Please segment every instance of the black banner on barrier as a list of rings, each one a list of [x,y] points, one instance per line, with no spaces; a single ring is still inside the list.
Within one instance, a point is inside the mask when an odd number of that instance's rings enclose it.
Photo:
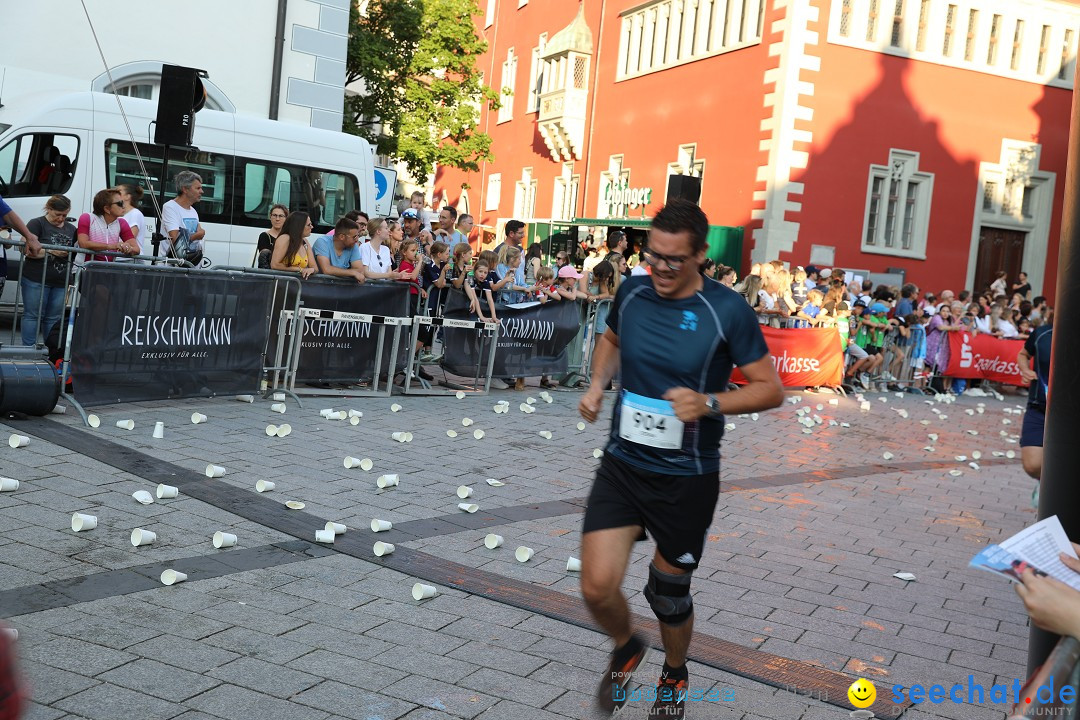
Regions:
[[[500,329],[492,377],[510,378],[560,374],[567,370],[567,347],[580,330],[581,312],[579,303],[567,301],[530,304],[526,307],[496,305]],[[445,350],[441,365],[450,373],[468,377],[474,375],[478,363],[483,364],[487,356],[484,352],[488,340],[482,337],[481,331],[443,327]],[[443,316],[450,319],[475,319],[468,311],[467,300],[462,292],[452,291],[448,297]]]
[[[409,287],[406,283],[384,282],[368,282],[363,285],[314,277],[302,282],[303,309],[319,310],[324,317],[305,317],[303,339],[299,358],[297,380],[301,382],[355,382],[361,379],[370,379],[373,374],[380,326],[373,323],[335,319],[332,313],[352,313],[382,317],[407,317],[410,297]],[[411,335],[411,326],[400,326],[401,338],[394,369],[401,369],[406,366]],[[382,367],[384,372],[389,365],[394,326],[387,326],[385,332]]]
[[[81,273],[80,301],[71,342],[71,370],[75,398],[84,405],[90,405],[250,392],[258,390],[267,338],[272,280],[259,277],[152,267],[88,265]]]

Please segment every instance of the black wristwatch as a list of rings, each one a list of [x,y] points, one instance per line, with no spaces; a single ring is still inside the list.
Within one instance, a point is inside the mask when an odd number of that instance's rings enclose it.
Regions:
[[[706,416],[712,418],[719,418],[724,416],[719,403],[714,394],[707,394],[706,405],[708,411]]]

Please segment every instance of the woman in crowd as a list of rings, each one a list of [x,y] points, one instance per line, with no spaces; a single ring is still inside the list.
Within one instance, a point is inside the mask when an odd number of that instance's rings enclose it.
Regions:
[[[926,344],[926,356],[927,360],[939,375],[943,376],[943,389],[947,392],[951,390],[952,378],[945,376],[950,357],[948,333],[963,330],[963,325],[953,324],[953,318],[951,306],[943,303],[927,327]]]
[[[286,219],[289,213],[287,206],[276,204],[270,208],[269,219],[271,227],[258,235],[256,253],[251,267],[270,269],[270,261],[273,251],[274,243],[281,232]]]
[[[759,275],[753,274],[744,278],[741,292],[752,309],[756,311],[760,308],[760,292],[762,288],[762,280]],[[766,318],[759,314],[758,317],[760,324],[766,324]]]
[[[387,219],[386,222],[388,232],[387,237],[384,243],[389,248],[391,259],[391,268],[394,270],[399,270],[402,259],[402,248],[405,237],[402,224],[395,220]]]
[[[569,257],[566,251],[559,251],[555,257],[555,263],[553,271],[557,274],[561,268],[567,266],[569,263]]]
[[[149,237],[145,229],[145,216],[138,207],[145,192],[138,184],[123,184],[118,187],[120,198],[123,202],[123,218],[128,224],[134,238],[139,247],[139,254],[146,255],[153,249],[148,246]],[[117,261],[142,262],[140,261],[132,261],[120,257]]]
[[[375,217],[368,222],[369,239],[361,245],[361,259],[365,267],[365,274],[368,279],[386,279],[395,280],[400,278],[399,273],[394,270],[392,255],[389,245],[391,238],[391,229],[386,219]]]
[[[116,188],[103,189],[94,195],[92,206],[92,212],[81,215],[77,227],[77,240],[79,247],[85,250],[118,252],[130,256],[139,255],[139,247],[126,221],[122,218],[124,202],[120,198],[120,193]],[[94,255],[91,259],[101,261],[112,261],[114,256]]]
[[[542,245],[538,242],[534,242],[528,249],[525,256],[524,279],[524,285],[532,287],[536,285],[536,280],[539,269],[543,266],[542,259]]]
[[[712,279],[716,279],[717,265],[712,259],[707,258],[703,263],[701,267],[701,271],[704,276]]]
[[[316,273],[317,269],[314,253],[307,239],[314,227],[307,213],[298,211],[290,214],[287,218],[274,242],[273,253],[271,259],[271,269],[279,271],[297,272],[303,280]]]
[[[1006,272],[1003,270],[998,270],[995,275],[995,279],[990,286],[990,291],[995,299],[999,296],[1006,295],[1007,282],[1006,281]]]
[[[62,317],[68,274],[70,254],[61,250],[42,250],[42,254],[35,257],[29,255],[25,259],[21,281],[21,291],[24,308],[21,327],[22,343],[26,346],[36,345],[39,328],[43,341]],[[70,201],[65,195],[54,195],[46,201],[43,216],[27,221],[27,228],[36,235],[42,244],[72,247],[75,243],[76,227],[66,220],[72,206]]]
[[[1014,339],[1018,333],[1016,326],[1012,322],[1010,313],[999,306],[995,306],[991,311],[990,321],[991,329],[991,333],[996,337],[1003,339]]]
[[[732,289],[736,283],[737,273],[733,267],[725,266],[720,266],[717,272],[717,278],[722,284]]]

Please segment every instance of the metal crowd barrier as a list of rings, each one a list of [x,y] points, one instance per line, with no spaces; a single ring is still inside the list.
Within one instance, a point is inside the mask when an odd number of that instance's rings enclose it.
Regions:
[[[292,363],[298,353],[297,342],[297,334],[285,331],[290,320],[283,311],[276,319],[272,315],[267,318],[268,332],[272,323],[277,322],[276,340],[272,361],[268,363],[264,361],[271,356],[269,347],[264,347],[263,352],[264,364],[262,370],[265,385],[263,389],[264,399],[270,397],[276,391],[283,391],[292,396],[301,409],[303,404],[298,395],[290,388],[284,385],[293,367]],[[283,307],[287,308],[291,305],[292,318],[300,311],[302,288],[301,281],[297,274],[242,266],[219,266],[213,270],[231,273],[253,275],[273,278],[274,282],[271,308],[277,307],[278,298],[281,297]],[[290,304],[290,291],[292,292],[292,299]]]
[[[591,362],[591,358],[586,357],[588,341],[588,332],[590,325],[595,321],[594,308],[590,305],[586,306],[582,301],[571,301],[579,303],[582,315],[579,332],[567,347],[568,362],[567,371],[559,380],[558,384],[568,388],[575,388],[580,387],[590,379],[586,368],[587,362]],[[564,299],[557,302],[569,302]]]
[[[605,299],[593,303],[587,309],[586,320],[583,324],[585,335],[582,361],[580,370],[580,374],[587,379],[591,379],[593,370],[592,365],[593,358],[596,348],[598,335],[596,331],[601,308],[606,306],[610,313],[610,308],[613,303],[613,299]]]
[[[1077,695],[1075,691],[1080,683],[1080,642],[1076,638],[1065,636],[1060,639],[1048,658],[1023,687],[1016,704],[1012,708],[1007,720],[1032,720],[1036,718],[1065,718],[1070,720],[1077,717]],[[1061,689],[1067,686],[1073,688],[1072,700],[1068,703],[1061,698]],[[1050,691],[1050,698],[1045,700],[1039,697],[1039,690],[1044,687]]]
[[[449,319],[424,315],[417,315],[412,318],[412,330],[409,346],[410,350],[404,385],[399,388],[405,395],[450,395],[460,391],[484,395],[490,391],[499,335],[499,324],[478,321]],[[445,379],[440,384],[443,388],[435,388],[427,381],[419,378],[414,374],[419,364],[415,353],[411,351],[419,343],[420,334],[425,327],[472,329],[481,332],[484,341],[482,346],[487,353],[486,368],[481,375],[482,361],[477,363],[471,385],[466,383],[455,383]],[[483,350],[480,355],[481,360],[484,356]],[[420,387],[414,388],[414,383]]]

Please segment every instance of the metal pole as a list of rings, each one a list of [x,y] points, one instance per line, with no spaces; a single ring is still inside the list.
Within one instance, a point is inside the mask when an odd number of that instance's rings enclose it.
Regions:
[[[1075,281],[1075,273],[1080,264],[1080,88],[1074,88],[1070,128],[1069,154],[1065,182],[1055,304],[1054,324],[1060,331],[1053,334],[1051,372],[1044,438],[1044,455],[1040,486],[1039,519],[1057,514],[1070,540],[1080,540],[1080,486],[1076,483],[1074,467],[1071,458],[1080,429],[1080,383],[1073,369],[1080,365],[1080,335],[1072,331],[1080,324],[1080,284]],[[1046,660],[1058,639],[1055,635],[1032,626],[1029,640],[1028,675]]]

